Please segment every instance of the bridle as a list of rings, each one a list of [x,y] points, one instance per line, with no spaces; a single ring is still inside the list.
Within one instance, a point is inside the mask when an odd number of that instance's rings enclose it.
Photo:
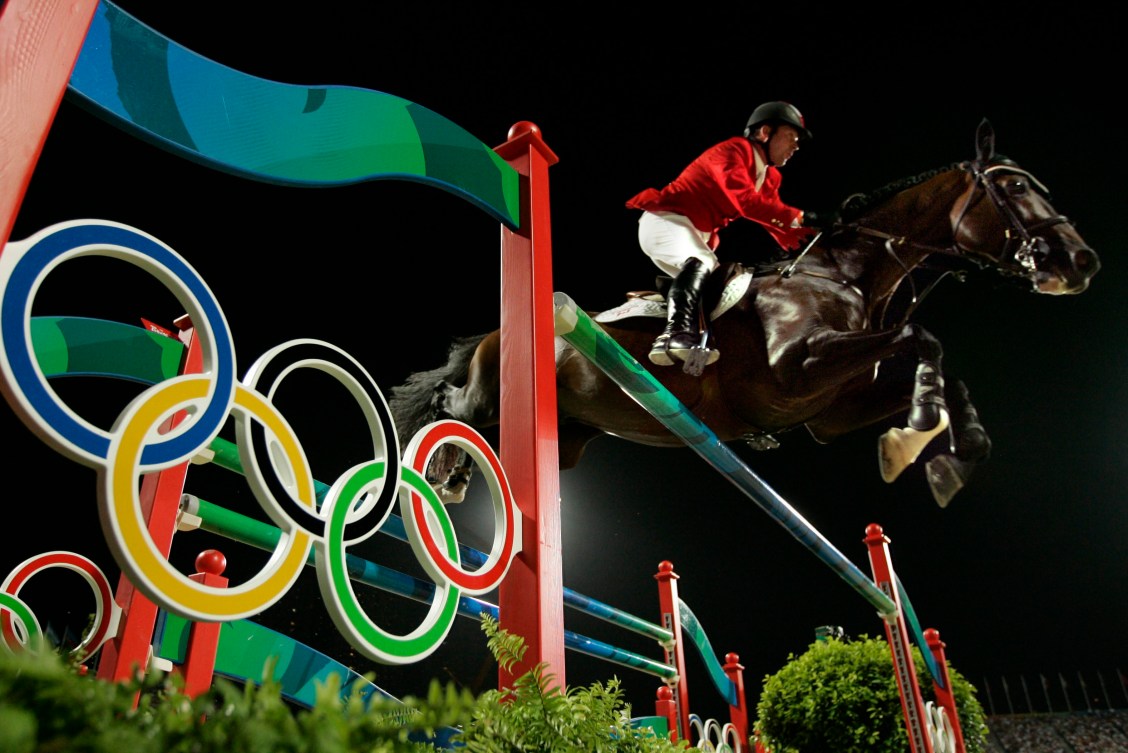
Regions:
[[[1033,284],[1038,265],[1049,253],[1048,244],[1040,233],[1046,229],[1061,224],[1074,225],[1066,216],[1058,214],[1030,225],[1023,223],[1010,200],[994,179],[995,173],[1020,174],[1047,197],[1050,191],[1036,177],[1008,160],[992,162],[978,159],[959,163],[957,168],[971,174],[973,182],[964,204],[952,225],[952,245],[943,247],[931,245],[855,223],[845,223],[836,228],[868,236],[883,242],[884,249],[903,270],[912,290],[911,300],[902,320],[902,324],[906,322],[926,295],[946,276],[953,275],[962,281],[967,271],[946,269],[918,295],[911,270],[898,252],[898,248],[912,248],[969,262],[981,268],[992,267],[1004,276],[1023,279]],[[961,246],[958,239],[959,230],[969,211],[984,195],[988,196],[1004,223],[1005,247],[998,259],[991,259]],[[798,264],[823,235],[820,231],[797,257],[778,272],[786,279],[797,272],[832,279],[824,275],[799,269]],[[846,280],[838,280],[844,285],[857,289]]]
[[[973,185],[956,219],[952,224],[952,245],[945,247],[934,246],[857,224],[848,224],[843,227],[884,241],[887,252],[908,272],[908,268],[896,253],[895,247],[907,246],[927,251],[931,254],[939,254],[968,260],[980,267],[993,267],[1004,275],[1029,279],[1037,270],[1039,261],[1049,254],[1047,243],[1040,233],[1046,229],[1061,224],[1074,225],[1068,217],[1059,214],[1026,226],[1018,215],[1012,203],[992,178],[993,173],[1020,174],[1045,195],[1050,194],[1045,185],[1029,172],[1008,161],[984,164],[979,160],[959,163],[958,168],[972,175]],[[959,245],[959,230],[969,211],[980,199],[980,191],[989,198],[1004,223],[1005,247],[999,258],[986,261],[983,256]]]
[[[1048,228],[1061,224],[1074,225],[1066,216],[1058,214],[1047,218],[1031,225],[1025,225],[1018,216],[1011,202],[991,177],[996,172],[1022,175],[1035,187],[1045,195],[1049,194],[1048,188],[1029,172],[1008,161],[985,164],[977,161],[961,163],[960,168],[973,174],[974,189],[981,189],[991,200],[998,213],[1006,221],[1004,253],[993,264],[1001,274],[1029,279],[1037,271],[1039,262],[1049,254],[1048,244],[1039,233]],[[970,208],[977,200],[978,190],[972,190],[953,225],[953,251],[983,266],[983,260],[958,246],[958,231]]]

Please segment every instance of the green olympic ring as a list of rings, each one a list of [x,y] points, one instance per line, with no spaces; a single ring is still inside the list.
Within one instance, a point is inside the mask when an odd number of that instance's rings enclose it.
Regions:
[[[18,629],[14,631],[17,645],[13,646],[6,634],[0,643],[9,651],[13,653],[25,647],[34,652],[41,651],[45,640],[40,626],[33,612],[24,601],[11,594],[0,592],[0,610],[10,611],[14,617]]]
[[[333,621],[354,647],[380,662],[399,665],[418,661],[429,655],[442,643],[452,626],[461,591],[433,567],[425,567],[438,586],[428,612],[419,627],[405,635],[395,635],[384,630],[369,619],[357,600],[347,571],[344,532],[347,518],[355,501],[368,492],[383,478],[383,463],[357,465],[330,489],[323,506],[329,516],[328,536],[315,542],[319,583]],[[437,519],[442,532],[447,556],[458,560],[458,546],[451,521],[435,492],[417,472],[405,466],[401,470],[401,480],[427,499],[430,513]]]

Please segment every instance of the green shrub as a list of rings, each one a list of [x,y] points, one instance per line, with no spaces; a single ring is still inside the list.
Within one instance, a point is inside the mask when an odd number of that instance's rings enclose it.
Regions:
[[[802,656],[790,655],[788,663],[777,673],[766,677],[757,707],[756,729],[762,742],[774,753],[903,753],[910,750],[890,649],[886,641],[862,635],[856,640],[815,641]],[[975,688],[949,664],[948,671],[967,753],[981,753],[986,750],[986,727],[984,711],[975,696]],[[914,646],[912,650],[918,682],[925,702],[936,701],[932,680],[919,649]]]
[[[10,654],[0,649],[0,749],[6,753],[67,753],[81,751],[92,753],[274,753],[350,753],[355,750],[376,753],[431,753],[435,748],[412,737],[433,736],[438,728],[468,719],[476,701],[469,694],[441,688],[434,682],[427,700],[407,698],[402,705],[378,698],[367,704],[358,693],[342,698],[336,677],[319,688],[314,708],[296,710],[282,698],[280,687],[272,680],[242,686],[217,677],[210,692],[193,699],[183,694],[179,678],[158,673],[119,684],[80,674],[54,652]]]
[[[673,744],[668,739],[658,737],[648,728],[632,729],[630,722],[630,706],[624,703],[618,680],[614,678],[605,685],[598,682],[583,688],[561,688],[553,685],[553,675],[546,674],[544,665],[538,665],[516,680],[512,689],[486,691],[480,698],[472,719],[454,740],[474,753],[508,753],[515,751],[598,753],[605,751],[620,753],[658,753],[688,749],[688,743]],[[489,648],[501,666],[507,670],[522,659],[526,647],[522,640],[499,629],[495,620],[485,614],[482,627],[487,635]]]
[[[541,665],[515,681],[512,692],[488,691],[476,699],[467,691],[432,681],[426,698],[405,697],[399,702],[379,698],[363,699],[360,687],[344,698],[335,676],[319,687],[314,707],[296,710],[283,699],[280,687],[274,680],[238,685],[218,677],[209,692],[192,699],[183,694],[179,677],[157,673],[129,682],[111,683],[83,674],[52,651],[9,653],[0,646],[0,752],[17,753],[434,753],[436,747],[427,741],[443,729],[458,728],[453,740],[470,751],[661,753],[687,748],[656,736],[649,728],[634,729],[617,680],[574,689],[556,689]],[[482,625],[495,658],[509,669],[525,650],[522,639],[508,634],[487,616]],[[268,665],[263,677],[273,676]]]

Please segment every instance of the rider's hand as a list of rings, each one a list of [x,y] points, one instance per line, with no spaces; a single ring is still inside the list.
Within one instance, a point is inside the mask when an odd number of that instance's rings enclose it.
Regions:
[[[823,211],[819,212],[804,210],[802,223],[804,227],[823,229],[829,228],[838,222],[840,214],[836,211]]]

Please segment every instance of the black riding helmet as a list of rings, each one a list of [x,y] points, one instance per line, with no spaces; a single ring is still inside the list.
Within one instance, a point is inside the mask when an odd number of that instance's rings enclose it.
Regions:
[[[754,130],[765,123],[773,124],[784,123],[795,127],[804,141],[812,138],[810,131],[806,128],[803,116],[795,106],[785,101],[773,101],[764,103],[755,108],[749,119],[744,132],[745,137],[749,137]]]

